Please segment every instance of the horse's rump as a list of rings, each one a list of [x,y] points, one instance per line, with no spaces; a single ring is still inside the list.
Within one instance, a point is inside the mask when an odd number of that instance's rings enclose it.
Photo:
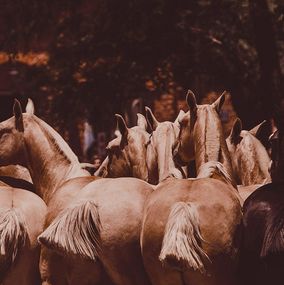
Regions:
[[[5,274],[9,269],[13,263],[20,249],[24,246],[27,235],[27,230],[25,222],[21,214],[14,208],[10,209],[1,209],[0,212],[0,281],[3,280]]]
[[[279,207],[276,212],[271,211],[268,213],[269,215],[267,223],[267,227],[265,233],[262,247],[260,256],[263,258],[269,257],[267,256],[271,255],[280,254],[284,254],[284,205],[281,206],[283,207]]]
[[[38,238],[39,242],[51,249],[69,254],[76,255],[96,261],[99,255],[100,243],[100,234],[101,224],[97,205],[91,201],[81,201],[81,202],[62,211],[40,236]]]

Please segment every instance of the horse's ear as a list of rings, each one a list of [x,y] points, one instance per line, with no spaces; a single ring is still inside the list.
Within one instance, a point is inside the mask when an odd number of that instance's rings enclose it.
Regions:
[[[114,150],[115,148],[119,148],[120,146],[122,137],[120,136],[118,136],[118,137],[109,142],[107,146],[106,145],[106,150]]]
[[[184,117],[185,113],[183,110],[180,110],[180,111],[177,117],[174,122],[175,124],[179,124],[179,123],[182,119]]]
[[[242,123],[240,119],[238,117],[235,121],[229,137],[231,142],[232,143],[236,144],[238,143],[240,138],[240,134],[242,130]]]
[[[145,117],[143,117],[145,116],[139,113],[137,113],[137,126],[138,126],[144,130],[146,131],[147,129],[147,121]]]
[[[15,118],[15,126],[18,131],[23,132],[24,130],[23,118],[22,113],[22,109],[20,103],[16,98],[14,101],[13,111]]]
[[[156,129],[159,123],[158,120],[157,120],[149,107],[145,107],[146,115],[146,117],[149,127],[152,132]]]
[[[127,128],[126,123],[122,116],[118,114],[115,114],[115,115],[117,122],[117,127],[123,137],[127,136],[128,132],[128,126]]]
[[[33,101],[29,98],[28,97],[28,102],[26,106],[26,113],[33,114],[34,114],[34,110],[35,110]]]
[[[219,98],[218,97],[214,103],[212,103],[212,105],[218,113],[219,113],[225,101],[225,97],[227,92],[225,91],[224,91]]]
[[[259,124],[253,128],[249,131],[252,135],[259,139],[260,139],[260,136],[262,135],[260,135],[267,122],[265,119],[264,121]]]
[[[107,166],[108,166],[109,161],[109,157],[107,156],[103,162],[102,162],[100,166],[96,171],[94,174],[94,176],[102,177],[106,177],[108,174]]]
[[[191,90],[188,90],[186,97],[186,101],[187,103],[191,114],[196,113],[197,107],[196,98],[194,94]]]

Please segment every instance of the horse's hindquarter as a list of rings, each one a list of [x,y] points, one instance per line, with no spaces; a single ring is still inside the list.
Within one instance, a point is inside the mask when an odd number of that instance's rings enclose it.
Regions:
[[[152,187],[148,184],[138,179],[132,178],[118,178],[114,179],[101,179],[87,186],[85,190],[86,195],[97,204],[102,227],[100,236],[101,240],[101,260],[108,273],[116,284],[149,284],[143,266],[140,248],[140,235],[143,213],[144,204],[147,197],[152,191]]]
[[[71,180],[56,193],[56,199],[51,200],[49,208],[49,223],[63,210],[85,201],[92,201],[97,207],[101,226],[100,233],[100,256],[99,258],[108,274],[109,274],[116,284],[128,285],[135,284],[149,284],[143,267],[139,243],[144,204],[147,197],[153,190],[151,186],[145,182],[141,180],[133,178],[106,178],[89,180],[89,178],[82,179]]]
[[[21,189],[1,186],[0,191],[0,205],[1,211],[6,211],[7,218],[6,223],[6,227],[1,229],[1,234],[4,234],[6,228],[9,232],[8,226],[12,226],[13,235],[10,235],[10,242],[14,244],[5,252],[8,258],[10,249],[14,248],[15,260],[11,268],[4,277],[3,283],[8,285],[13,284],[21,284],[25,285],[34,284],[38,284],[39,280],[39,270],[38,266],[40,249],[37,239],[38,235],[42,232],[43,228],[46,211],[46,205],[38,196],[28,191]],[[8,215],[10,216],[10,221],[7,225]],[[9,239],[4,242],[9,244]],[[15,252],[15,247],[17,248]]]
[[[284,253],[283,240],[283,234],[281,237],[281,231],[283,228],[284,223],[283,219],[284,203],[284,187],[280,185],[270,183],[263,186],[258,189],[245,201],[243,209],[244,213],[243,220],[243,227],[241,252],[240,267],[240,275],[244,284],[282,284],[281,280],[283,272]]]
[[[159,258],[166,226],[169,216],[171,210],[176,203],[181,202],[189,203],[195,206],[197,210],[200,230],[202,236],[205,241],[200,245],[212,261],[220,255],[227,255],[230,260],[235,252],[235,247],[234,242],[237,229],[241,219],[241,207],[238,198],[234,189],[226,184],[214,179],[205,179],[187,180],[169,179],[160,184],[157,188],[151,195],[145,207],[145,212],[142,230],[141,243],[142,241],[142,252],[146,268],[150,275],[155,273],[152,267],[157,266],[162,273],[161,276],[171,272],[170,276],[173,280],[171,284],[178,284],[181,280],[177,271],[169,270],[162,267]]]
[[[35,194],[23,189],[7,187],[0,187],[0,193],[1,209],[13,209],[22,217],[27,228],[28,236],[29,240],[28,244],[32,247],[38,246],[37,236],[42,232],[46,213],[46,206],[42,199]]]

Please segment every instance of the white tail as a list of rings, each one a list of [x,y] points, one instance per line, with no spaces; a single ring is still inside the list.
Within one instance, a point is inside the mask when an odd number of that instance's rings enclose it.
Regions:
[[[201,272],[205,272],[203,261],[205,259],[209,260],[209,258],[200,245],[203,240],[199,228],[199,222],[197,209],[192,203],[178,202],[173,205],[166,225],[161,252],[159,258],[162,263],[171,267],[176,267],[181,270],[190,268]]]
[[[13,209],[0,209],[0,283],[3,278],[6,272],[12,265],[18,253],[19,249],[24,246],[27,235],[27,231],[25,223],[23,219],[16,209],[12,208]]]
[[[83,201],[78,204],[64,210],[48,227],[38,238],[40,243],[51,249],[60,251],[69,254],[73,254],[93,260],[98,260],[100,245],[99,238],[101,226],[98,209],[98,207],[93,201]]]

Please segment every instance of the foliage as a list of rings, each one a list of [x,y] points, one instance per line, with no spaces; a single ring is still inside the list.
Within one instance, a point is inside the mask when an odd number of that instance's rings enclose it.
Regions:
[[[1,43],[0,50],[11,53],[26,52],[33,50],[43,50],[49,53],[50,59],[47,65],[35,68],[27,68],[25,77],[31,84],[22,91],[25,96],[34,96],[39,106],[39,112],[63,132],[65,127],[70,132],[79,118],[87,116],[94,126],[96,131],[107,130],[114,125],[113,113],[118,112],[123,113],[127,104],[134,98],[142,97],[146,103],[150,104],[161,95],[167,93],[182,93],[189,87],[202,97],[209,91],[221,91],[225,88],[231,92],[233,101],[242,119],[248,119],[250,125],[260,116],[252,117],[251,103],[259,104],[257,95],[261,74],[258,54],[254,39],[254,28],[251,20],[248,0],[200,0],[196,1],[180,0],[154,0],[146,2],[141,0],[118,1],[112,0],[86,0],[82,1],[68,0],[19,0],[11,1],[5,0],[1,9]],[[273,21],[276,42],[282,62],[284,50],[283,37],[283,24],[284,6],[276,1],[269,0],[269,6]]]

